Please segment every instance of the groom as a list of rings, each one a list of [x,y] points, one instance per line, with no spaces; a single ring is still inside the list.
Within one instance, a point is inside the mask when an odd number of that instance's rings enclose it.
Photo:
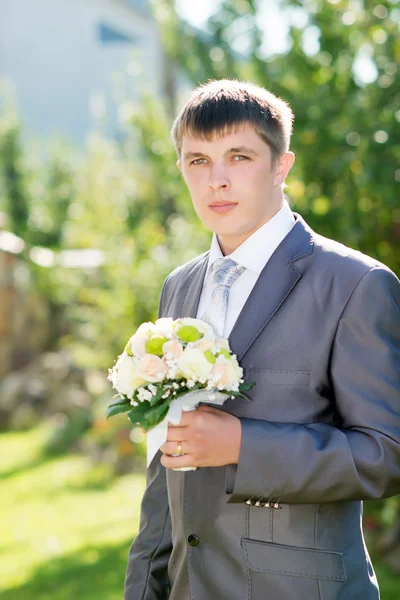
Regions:
[[[214,233],[210,251],[177,268],[166,278],[161,295],[159,317],[203,317],[218,326],[244,370],[244,379],[257,382],[249,394],[252,400],[230,399],[220,408],[202,405],[196,411],[185,413],[179,426],[169,426],[167,441],[150,464],[141,509],[140,531],[130,549],[125,584],[124,600],[378,600],[379,594],[377,581],[364,543],[361,526],[362,500],[392,496],[400,492],[400,282],[384,264],[313,232],[298,213],[293,213],[283,197],[284,181],[295,159],[289,148],[293,116],[288,104],[264,89],[248,83],[224,80],[211,82],[196,89],[176,119],[172,131],[180,169],[201,222]],[[197,465],[197,470],[183,473],[172,468]]]

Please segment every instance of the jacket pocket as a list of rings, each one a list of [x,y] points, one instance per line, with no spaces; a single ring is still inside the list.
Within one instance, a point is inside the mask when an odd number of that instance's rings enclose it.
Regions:
[[[251,380],[252,377],[265,384],[284,385],[309,386],[310,382],[310,371],[280,370],[263,369],[254,367],[247,367],[249,368],[244,368],[245,380]]]
[[[282,545],[250,539],[242,538],[241,542],[247,567],[252,571],[285,576],[285,575],[331,581],[344,582],[346,577],[342,553]]]

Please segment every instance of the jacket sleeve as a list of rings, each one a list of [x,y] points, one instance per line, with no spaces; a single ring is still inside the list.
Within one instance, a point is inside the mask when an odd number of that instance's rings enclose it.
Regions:
[[[239,465],[228,465],[226,481],[227,503],[243,502],[251,497],[286,503],[313,503],[384,498],[400,493],[400,282],[390,270],[378,266],[368,271],[357,284],[341,315],[334,338],[329,368],[334,400],[340,423],[339,427],[321,423],[302,424],[269,422],[264,420],[241,418],[242,434]]]
[[[130,548],[124,586],[124,600],[165,600],[169,597],[170,587],[167,569],[170,555],[172,550],[171,523],[169,509],[165,468],[160,464],[161,451],[158,451],[148,468],[146,474],[146,489],[142,499],[139,531]],[[159,318],[162,314],[164,294],[166,279],[162,288],[159,311]]]

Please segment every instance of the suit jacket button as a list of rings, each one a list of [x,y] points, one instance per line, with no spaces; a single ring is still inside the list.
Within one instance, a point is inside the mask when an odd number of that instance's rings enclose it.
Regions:
[[[192,534],[188,536],[188,542],[190,546],[194,547],[198,545],[200,540],[199,539],[197,535],[193,534]]]

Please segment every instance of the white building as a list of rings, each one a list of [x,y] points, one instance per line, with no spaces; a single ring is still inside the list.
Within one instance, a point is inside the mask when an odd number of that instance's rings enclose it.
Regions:
[[[117,137],[120,130],[118,107],[125,99],[134,100],[138,90],[145,88],[162,96],[165,86],[165,61],[157,29],[146,0],[0,0],[0,80],[12,81],[14,87],[18,111],[23,123],[24,135],[44,137],[56,132],[80,146],[94,123],[102,125],[102,129],[107,135]]]

